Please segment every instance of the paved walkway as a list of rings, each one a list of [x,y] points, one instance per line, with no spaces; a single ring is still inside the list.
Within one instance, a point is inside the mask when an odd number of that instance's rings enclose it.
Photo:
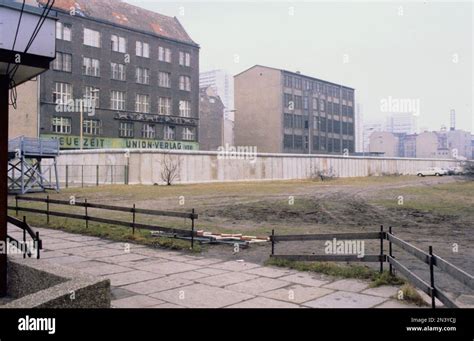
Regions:
[[[397,293],[398,287],[386,286],[370,289],[367,282],[350,279],[336,279],[323,275],[263,266],[245,262],[223,260],[159,249],[154,249],[139,245],[114,242],[103,239],[38,228],[43,240],[43,250],[40,260],[75,268],[90,274],[110,278],[112,287],[112,306],[119,308],[292,308],[304,307],[325,308],[404,308],[413,307],[391,298]]]

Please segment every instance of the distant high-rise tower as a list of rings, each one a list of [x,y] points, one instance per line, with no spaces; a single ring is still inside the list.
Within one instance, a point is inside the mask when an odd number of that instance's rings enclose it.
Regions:
[[[450,116],[450,130],[453,131],[455,130],[455,115],[456,117],[455,110],[453,109],[451,109]]]

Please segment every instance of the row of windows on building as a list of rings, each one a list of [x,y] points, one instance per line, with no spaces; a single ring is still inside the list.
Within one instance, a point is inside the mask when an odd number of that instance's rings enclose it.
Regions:
[[[148,139],[156,139],[158,136],[158,128],[162,130],[163,139],[168,140],[177,140],[176,127],[171,125],[159,125],[144,123],[141,130],[141,138]],[[71,134],[72,128],[72,118],[68,117],[60,117],[56,116],[52,117],[51,126],[51,132],[59,134]],[[83,122],[83,134],[87,135],[98,136],[102,135],[102,121],[94,119],[85,119]],[[120,122],[119,127],[119,137],[128,138],[135,138],[135,122]],[[194,141],[195,139],[195,128],[191,127],[183,127],[181,134],[181,140]]]
[[[314,136],[312,140],[312,149],[315,151],[321,151],[328,152],[341,153],[346,150],[350,152],[354,152],[354,141],[350,140],[345,140],[323,137],[325,136]],[[285,149],[303,149],[308,150],[310,142],[309,136],[295,135],[291,135],[285,134],[283,143]]]
[[[354,135],[354,124],[351,122],[346,122],[338,120],[334,120],[323,117],[313,116],[313,130],[318,131],[348,135]],[[303,115],[284,114],[284,127],[286,128],[309,129],[309,116]]]
[[[53,103],[58,104],[67,105],[73,102],[73,87],[70,83],[55,82],[53,93]],[[126,104],[126,91],[110,90],[110,110],[125,111],[127,107]],[[100,98],[100,89],[90,86],[85,86],[83,89],[83,98],[86,102],[91,103],[94,108],[99,108]],[[137,93],[135,97],[135,112],[144,113],[150,113],[151,109],[150,95]],[[163,115],[172,115],[172,98],[168,97],[158,97],[158,114]],[[179,110],[179,116],[186,117],[191,117],[191,102],[188,100],[179,100],[178,106]]]
[[[83,56],[82,73],[83,75],[95,77],[100,77],[101,73],[100,60]],[[72,72],[72,55],[67,53],[57,52],[52,68],[56,71]],[[126,81],[126,65],[118,63],[112,62],[110,63],[111,71],[111,79],[122,81]],[[135,67],[135,79],[136,83],[148,85],[150,84],[151,72],[148,68],[140,67]],[[171,88],[171,73],[159,71],[158,74],[158,80],[157,82],[160,87]],[[179,89],[185,91],[191,91],[191,80],[190,76],[180,75],[179,78]]]
[[[312,91],[316,92],[333,97],[342,97],[343,99],[353,101],[354,97],[353,90],[330,84],[318,81],[306,79],[301,77],[294,76],[288,75],[284,75],[284,86],[288,88],[293,88],[301,90]]]
[[[354,113],[353,107],[347,105],[335,103],[321,99],[316,98],[312,97],[295,95],[284,93],[284,107],[290,111],[297,110],[313,110],[322,112],[326,112],[330,114],[340,115],[353,117]]]
[[[101,32],[87,28],[83,28],[83,45],[99,48],[102,48],[102,36]],[[110,38],[110,47],[112,51],[127,54],[127,38],[114,34]],[[56,22],[56,38],[65,41],[71,41],[72,35],[72,25],[60,22]],[[150,58],[151,47],[149,43],[141,41],[135,41],[135,55],[144,58]],[[171,49],[162,46],[158,46],[158,60],[163,62],[172,63],[172,53]],[[189,52],[179,51],[178,65],[190,67],[191,65],[191,55]]]

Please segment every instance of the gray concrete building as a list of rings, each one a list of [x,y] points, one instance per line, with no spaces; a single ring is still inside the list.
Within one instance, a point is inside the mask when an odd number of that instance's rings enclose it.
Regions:
[[[354,89],[349,87],[322,80],[299,73],[258,65],[256,65],[234,76],[235,106],[235,144],[239,146],[257,146],[258,152],[291,153],[298,153],[315,154],[320,153],[343,154],[344,152],[353,153],[355,147],[354,124]]]
[[[61,1],[54,4],[58,14],[57,32],[57,56],[50,70],[40,77],[40,136],[58,138],[62,149],[80,149],[80,135],[83,130],[83,148],[141,148],[164,149],[198,149],[199,91],[199,45],[192,40],[178,20],[116,0],[89,1],[77,0],[73,2]],[[87,100],[81,128],[80,100]]]
[[[200,96],[199,117],[200,115],[199,128],[200,134],[199,141],[201,150],[212,151],[216,151],[219,147],[224,145],[224,105],[220,97],[218,96],[213,87],[210,86],[205,88],[200,88]]]

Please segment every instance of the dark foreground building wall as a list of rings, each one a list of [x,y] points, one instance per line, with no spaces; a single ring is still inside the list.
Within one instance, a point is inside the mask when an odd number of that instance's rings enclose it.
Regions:
[[[57,57],[50,70],[41,76],[40,97],[40,136],[59,138],[62,149],[80,148],[80,105],[59,107],[56,103],[70,103],[77,99],[97,97],[94,115],[90,115],[90,110],[84,114],[84,148],[144,147],[149,148],[198,149],[199,91],[199,47],[189,36],[176,18],[169,17],[115,0],[78,0],[73,2],[56,0],[59,22],[57,29]]]

